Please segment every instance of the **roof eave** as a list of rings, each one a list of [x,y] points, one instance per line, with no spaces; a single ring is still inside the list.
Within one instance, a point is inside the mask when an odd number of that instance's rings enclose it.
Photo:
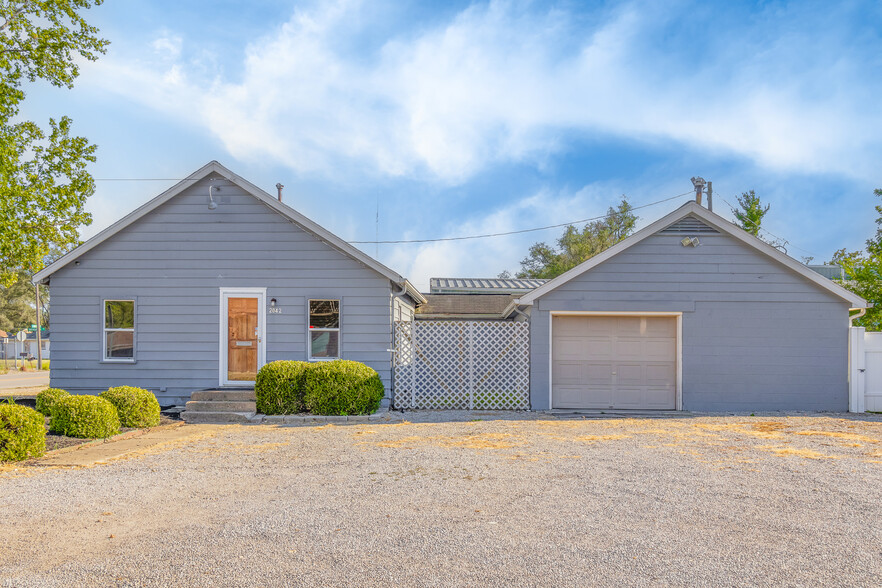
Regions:
[[[544,284],[521,298],[518,304],[522,306],[529,306],[538,298],[597,266],[621,252],[635,245],[681,218],[693,214],[708,224],[721,231],[764,253],[770,257],[852,305],[853,308],[867,308],[867,301],[852,292],[815,272],[758,238],[744,231],[729,221],[694,202],[690,201],[610,248]]]
[[[32,279],[33,283],[48,283],[51,275],[73,261],[180,193],[194,182],[203,179],[211,173],[215,173],[232,182],[289,220],[311,233],[317,238],[398,284],[404,285],[413,298],[421,303],[425,303],[425,298],[402,276],[306,217],[260,188],[234,173],[216,161],[211,161],[203,167],[100,232],[84,243],[34,275]]]

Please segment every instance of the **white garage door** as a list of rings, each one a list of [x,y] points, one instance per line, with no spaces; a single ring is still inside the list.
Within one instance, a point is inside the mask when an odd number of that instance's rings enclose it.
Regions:
[[[638,316],[552,316],[552,407],[566,409],[661,409],[674,410],[676,406],[676,317]]]

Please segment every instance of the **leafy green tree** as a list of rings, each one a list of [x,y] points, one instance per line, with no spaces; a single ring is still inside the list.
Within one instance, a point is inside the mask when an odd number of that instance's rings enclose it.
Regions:
[[[0,329],[10,332],[16,332],[23,329],[29,329],[30,325],[36,324],[35,295],[34,287],[31,283],[29,274],[21,272],[17,280],[11,286],[0,286]],[[40,285],[41,295],[42,326],[48,329],[48,314],[47,310],[48,294],[46,287]]]
[[[849,252],[844,249],[838,250],[833,256],[832,262],[841,266],[845,272],[845,278],[840,284],[857,294],[873,305],[864,316],[854,321],[854,325],[864,327],[870,331],[882,331],[882,205],[875,205],[878,216],[876,220],[877,230],[875,235],[867,241],[866,253],[860,251]],[[877,197],[882,197],[882,189],[877,189],[873,192]]]
[[[741,196],[736,197],[738,205],[737,209],[732,207],[732,211],[739,223],[742,229],[755,236],[758,236],[763,218],[769,210],[770,205],[763,206],[760,199],[752,189],[748,192],[744,192]]]
[[[104,52],[108,41],[99,38],[97,29],[86,22],[80,13],[100,4],[103,0],[20,0],[0,2],[0,227],[0,283],[9,286],[18,279],[22,271],[32,274],[42,268],[43,260],[52,247],[66,248],[77,241],[79,227],[91,223],[91,217],[84,209],[86,199],[95,192],[94,180],[86,169],[88,164],[95,161],[95,146],[82,137],[71,136],[71,118],[50,119],[47,130],[33,122],[19,120],[20,106],[25,97],[24,83],[44,80],[55,86],[71,88],[79,72],[79,59],[94,61]]]
[[[623,196],[621,203],[616,208],[610,207],[605,218],[588,223],[580,230],[573,225],[567,226],[563,235],[557,240],[556,247],[545,243],[536,243],[530,247],[528,257],[521,261],[521,269],[516,276],[520,278],[532,278],[549,279],[559,275],[614,245],[631,234],[638,218],[633,214],[633,208]]]

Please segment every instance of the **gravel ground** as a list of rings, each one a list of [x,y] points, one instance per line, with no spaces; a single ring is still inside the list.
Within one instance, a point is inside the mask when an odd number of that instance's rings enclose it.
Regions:
[[[8,467],[0,472],[0,586],[250,586],[259,585],[534,586],[639,585],[878,586],[882,562],[882,422],[834,416],[576,420],[541,418],[306,427],[244,426],[193,427],[194,435],[111,463],[78,469]],[[411,419],[438,420],[438,416],[407,415]]]

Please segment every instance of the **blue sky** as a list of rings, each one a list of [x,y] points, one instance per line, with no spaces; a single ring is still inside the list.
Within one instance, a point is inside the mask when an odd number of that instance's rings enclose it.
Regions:
[[[106,57],[85,65],[73,91],[32,85],[22,114],[38,121],[68,113],[77,131],[99,145],[95,178],[182,178],[213,158],[273,194],[276,181],[285,184],[285,202],[349,241],[419,239],[510,231],[600,216],[624,194],[636,206],[690,191],[692,176],[700,175],[714,182],[715,210],[731,218],[725,201],[753,188],[771,207],[764,227],[789,242],[788,253],[826,261],[837,248],[860,249],[875,230],[874,189],[882,186],[882,4],[875,2],[443,2],[434,7],[424,2],[151,1],[110,2],[90,11],[89,18],[112,43]],[[359,245],[425,289],[430,276],[486,276],[517,269],[531,242],[556,239],[560,229],[491,239],[411,245]],[[171,181],[101,182],[89,205],[95,222],[82,233],[87,238],[171,185]],[[685,198],[639,210],[642,226],[680,205]]]

